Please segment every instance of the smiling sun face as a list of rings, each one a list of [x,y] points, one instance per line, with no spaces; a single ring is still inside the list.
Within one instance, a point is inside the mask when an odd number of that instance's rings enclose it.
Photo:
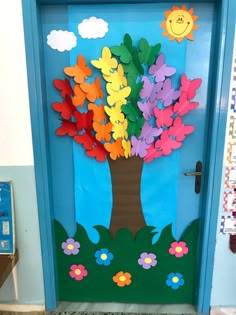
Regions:
[[[193,36],[192,31],[198,28],[199,27],[193,23],[198,19],[198,16],[194,16],[193,13],[193,7],[189,10],[186,9],[186,6],[183,5],[181,8],[174,6],[173,5],[172,10],[166,11],[165,12],[166,21],[164,21],[161,25],[161,27],[165,29],[162,35],[167,36],[169,36],[169,39],[172,40],[176,39],[180,43],[185,37],[190,40],[193,40]]]

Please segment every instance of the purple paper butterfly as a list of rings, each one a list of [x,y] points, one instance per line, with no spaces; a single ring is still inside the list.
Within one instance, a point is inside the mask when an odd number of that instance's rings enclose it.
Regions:
[[[134,136],[131,137],[132,149],[132,156],[141,156],[139,157],[144,158],[146,156],[147,152],[147,150],[150,145],[145,142],[144,140],[138,139]]]
[[[141,100],[146,98],[152,103],[157,100],[157,95],[158,93],[161,89],[163,85],[163,83],[162,82],[154,83],[150,81],[148,77],[144,76],[143,75],[142,80],[144,83],[143,87],[140,93]]]
[[[149,125],[148,121],[145,121],[145,122],[142,129],[141,134],[139,138],[140,139],[144,139],[147,144],[151,144],[154,140],[154,137],[158,137],[163,131],[163,129],[161,128],[156,128]]]
[[[141,102],[137,102],[137,104],[139,108],[143,113],[143,118],[144,116],[145,120],[147,120],[152,117],[154,116],[154,109],[156,104],[154,103],[150,103],[152,102],[148,101],[143,103]]]
[[[172,100],[173,101],[179,98],[181,93],[179,90],[174,90],[171,85],[171,81],[170,79],[166,79],[161,90],[158,93],[158,98],[162,100],[164,102],[164,106],[166,107],[172,104]]]
[[[154,77],[156,82],[160,82],[165,80],[165,77],[168,77],[176,73],[176,69],[172,67],[167,67],[164,61],[165,59],[165,58],[164,54],[162,54],[157,57],[155,64],[151,66],[149,70],[149,74],[150,74]]]

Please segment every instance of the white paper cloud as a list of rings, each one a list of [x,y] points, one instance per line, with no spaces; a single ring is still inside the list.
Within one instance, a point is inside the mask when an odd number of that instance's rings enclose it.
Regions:
[[[72,32],[65,31],[59,30],[52,30],[48,36],[47,34],[47,43],[51,48],[59,51],[60,52],[69,51],[77,45],[77,39],[74,33]]]
[[[108,23],[103,20],[104,19],[93,17],[88,18],[90,19],[84,19],[78,26],[78,32],[81,37],[85,39],[85,38],[92,39],[101,38],[105,36],[105,35],[108,31]]]

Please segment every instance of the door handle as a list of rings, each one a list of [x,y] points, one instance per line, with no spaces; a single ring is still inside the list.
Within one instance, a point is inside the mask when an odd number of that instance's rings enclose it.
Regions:
[[[191,172],[187,172],[183,174],[186,176],[195,176],[195,193],[198,194],[200,193],[201,187],[201,181],[202,169],[202,165],[201,161],[199,161],[196,163],[196,167],[195,171]]]

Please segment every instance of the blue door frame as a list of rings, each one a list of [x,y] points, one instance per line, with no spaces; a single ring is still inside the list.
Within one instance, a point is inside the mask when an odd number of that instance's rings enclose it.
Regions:
[[[208,315],[210,304],[211,290],[217,222],[223,159],[223,154],[230,80],[236,16],[236,0],[228,0],[214,1],[198,0],[198,2],[215,2],[217,7],[217,15],[214,21],[217,25],[214,36],[215,40],[214,56],[215,72],[212,76],[211,96],[207,98],[213,103],[208,134],[210,139],[206,154],[206,177],[202,205],[205,209],[202,230],[202,238],[201,243],[203,244],[199,270],[200,274],[197,304],[197,312]],[[46,310],[54,310],[57,305],[57,290],[55,269],[53,221],[50,178],[50,165],[48,151],[46,114],[43,110],[43,105],[45,101],[44,92],[44,78],[40,42],[41,37],[40,30],[40,6],[51,4],[89,4],[96,3],[100,1],[89,0],[85,1],[81,0],[22,0],[28,79],[34,154],[35,169],[40,231],[43,265]],[[121,3],[170,2],[163,0],[154,0],[148,1],[140,0],[130,1],[116,0],[103,0],[102,3]],[[184,2],[177,0],[173,1],[173,3]]]

